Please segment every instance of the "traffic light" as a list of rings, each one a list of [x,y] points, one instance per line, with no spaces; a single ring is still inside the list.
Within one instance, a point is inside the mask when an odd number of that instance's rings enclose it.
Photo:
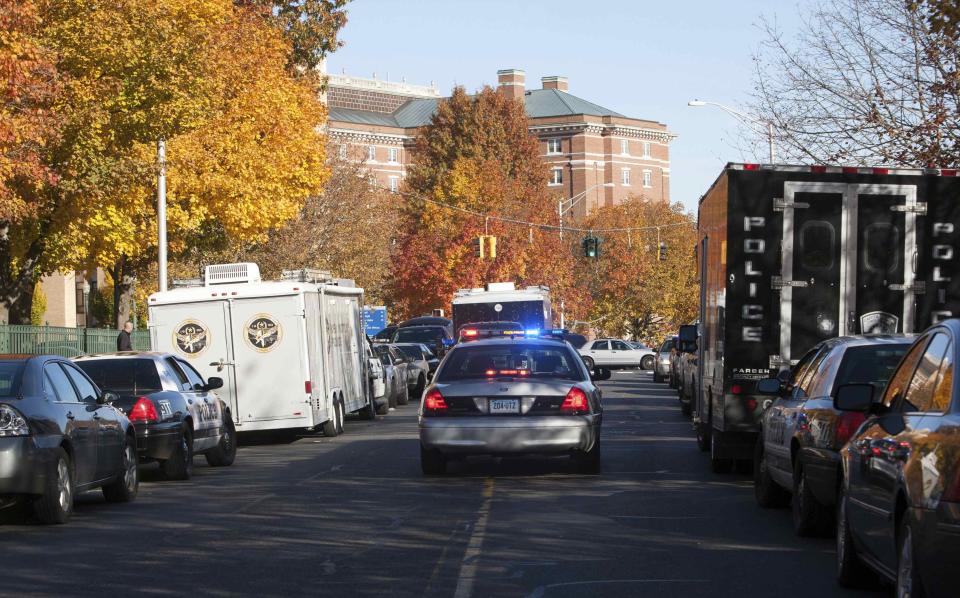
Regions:
[[[482,260],[488,258],[492,260],[496,258],[497,250],[497,237],[490,235],[481,235],[472,242],[475,257]]]
[[[658,260],[663,261],[667,260],[667,245],[665,242],[661,242],[658,247]]]
[[[589,236],[583,239],[582,245],[585,258],[596,259],[599,257],[600,249],[599,247],[600,243],[599,237]]]
[[[475,239],[472,243],[474,250],[474,255],[479,259],[484,259],[484,247],[483,238],[482,236]]]
[[[487,257],[492,260],[497,257],[497,236],[486,236],[487,246]]]

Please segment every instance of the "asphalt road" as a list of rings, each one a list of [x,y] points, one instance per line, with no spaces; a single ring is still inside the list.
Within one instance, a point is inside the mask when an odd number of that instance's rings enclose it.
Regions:
[[[636,596],[866,596],[882,594],[843,592],[833,582],[833,540],[795,538],[786,510],[764,511],[755,506],[749,475],[712,475],[670,388],[652,382],[649,373],[624,372],[604,383],[603,474],[593,476],[576,474],[567,459],[476,460],[454,465],[445,478],[425,478],[420,474],[414,405],[401,407],[375,423],[351,419],[345,435],[333,439],[307,435],[292,442],[241,447],[235,466],[216,470],[198,458],[193,480],[169,483],[147,467],[137,501],[123,505],[105,504],[99,492],[82,495],[69,525],[48,527],[23,520],[20,512],[3,512],[0,530],[1,595],[104,595],[140,592],[158,596],[186,595],[507,597]]]

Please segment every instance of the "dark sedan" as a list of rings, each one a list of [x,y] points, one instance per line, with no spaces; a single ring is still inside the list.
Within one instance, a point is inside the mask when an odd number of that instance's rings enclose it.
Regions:
[[[870,384],[880,393],[913,339],[903,336],[846,336],[823,341],[806,353],[792,369],[786,382],[775,379],[762,380],[757,386],[761,393],[780,395],[764,412],[755,455],[755,493],[757,501],[762,507],[778,507],[791,501],[794,529],[801,536],[832,533],[833,514],[837,491],[839,451],[864,420],[862,412],[843,412],[834,408],[833,397],[840,386],[853,383]]]
[[[126,413],[136,429],[140,462],[158,461],[164,474],[171,479],[188,479],[192,474],[194,454],[203,454],[210,466],[230,466],[236,457],[236,432],[229,408],[213,391],[224,384],[220,378],[212,377],[206,381],[188,362],[172,354],[128,352],[79,358],[74,362],[99,385],[118,394],[115,405]]]
[[[57,356],[22,356],[0,355],[0,503],[29,500],[39,520],[45,523],[66,523],[72,515],[75,494],[101,487],[107,502],[128,502],[136,497],[139,485],[135,431],[125,415],[110,404],[117,397],[109,392],[101,392],[85,374],[64,358]]]
[[[837,408],[856,412],[868,410],[872,415],[862,424],[841,453],[843,475],[837,513],[837,549],[838,579],[842,585],[856,585],[865,574],[864,565],[896,584],[898,596],[956,596],[960,587],[960,570],[957,566],[960,548],[960,377],[954,375],[960,352],[960,320],[950,320],[929,329],[915,341],[891,377],[882,396],[871,385],[855,384],[841,386],[834,401]]]

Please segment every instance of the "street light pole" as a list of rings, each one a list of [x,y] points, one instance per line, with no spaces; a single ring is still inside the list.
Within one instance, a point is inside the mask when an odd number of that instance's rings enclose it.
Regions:
[[[165,165],[165,140],[161,139],[158,143],[158,151],[157,155],[159,168],[157,186],[158,245],[158,268],[159,292],[167,291],[167,238],[166,215],[166,188]]]
[[[688,106],[693,107],[700,107],[709,105],[719,108],[745,123],[754,127],[765,126],[768,139],[769,155],[769,160],[770,164],[775,164],[774,135],[774,129],[772,120],[766,120],[751,116],[728,106],[715,102],[694,99],[688,102]],[[761,132],[756,127],[754,131]]]

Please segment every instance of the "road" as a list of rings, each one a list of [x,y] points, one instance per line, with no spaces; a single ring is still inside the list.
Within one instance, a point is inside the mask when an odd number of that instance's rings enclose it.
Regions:
[[[795,538],[786,510],[765,511],[755,507],[749,475],[712,475],[706,456],[698,452],[688,421],[681,416],[673,391],[652,381],[648,373],[623,372],[604,383],[603,474],[596,476],[574,474],[568,460],[481,460],[453,464],[451,475],[427,479],[420,474],[414,405],[399,408],[375,423],[351,419],[346,434],[337,438],[304,436],[291,443],[243,446],[233,467],[215,470],[198,457],[193,480],[169,483],[147,467],[137,501],[123,505],[105,504],[98,491],[80,496],[73,520],[68,525],[48,527],[23,521],[17,513],[5,512],[0,528],[4,577],[0,595],[101,595],[139,591],[156,595],[358,596],[497,597],[646,596],[818,596],[875,595],[841,592],[834,583],[832,540]]]

